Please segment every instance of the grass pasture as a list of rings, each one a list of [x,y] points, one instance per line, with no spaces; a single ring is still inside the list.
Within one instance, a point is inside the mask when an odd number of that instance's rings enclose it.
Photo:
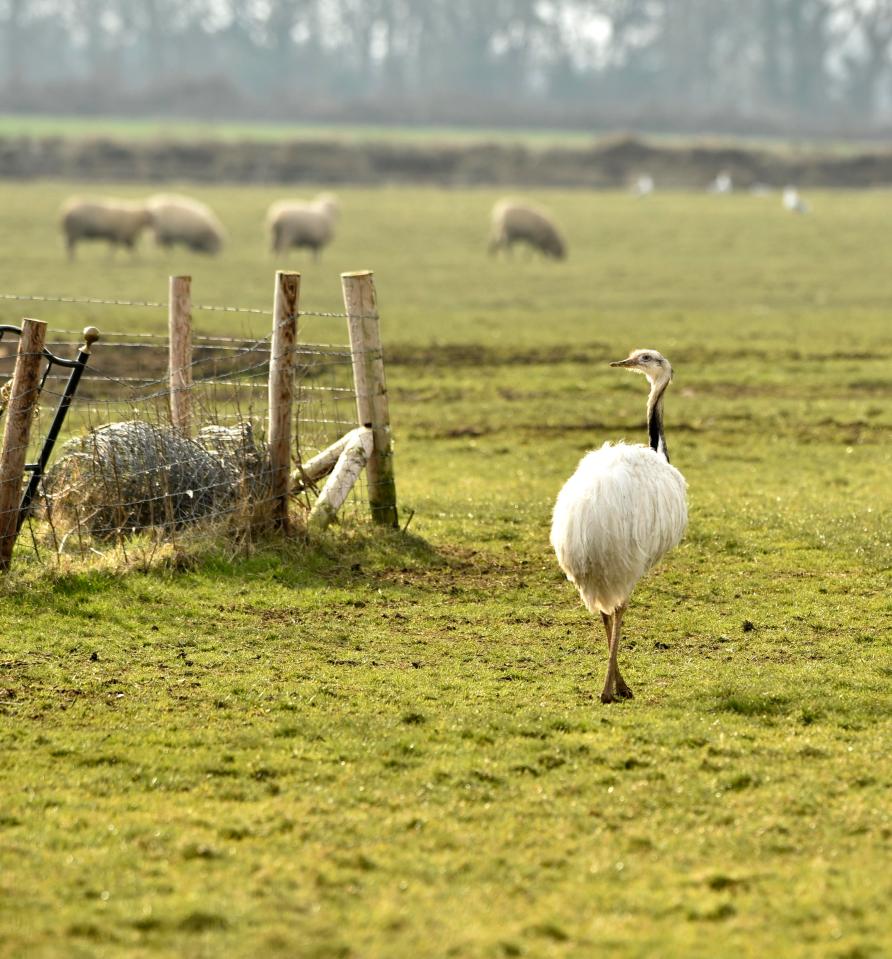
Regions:
[[[595,139],[590,132],[562,130],[499,129],[368,124],[290,123],[239,121],[225,122],[151,118],[142,119],[98,117],[0,114],[0,137],[63,137],[67,140],[101,138],[136,140],[160,140],[192,143],[197,140],[220,141],[238,141],[329,140],[353,142],[381,142],[388,143],[437,142],[453,144],[504,142],[546,146],[554,144],[589,144]]]
[[[226,252],[214,262],[145,248],[135,260],[88,248],[74,266],[63,259],[54,212],[76,184],[0,184],[0,291],[164,299],[168,273],[192,272],[196,301],[267,306],[275,267],[302,269],[304,309],[339,309],[338,270],[376,269],[403,508],[415,511],[408,533],[375,538],[365,529],[334,529],[317,547],[260,545],[248,556],[196,546],[143,567],[132,557],[39,568],[22,548],[0,599],[0,957],[404,957],[773,956],[865,959],[890,955],[892,648],[892,328],[889,324],[892,193],[816,193],[809,217],[785,215],[776,197],[533,193],[554,210],[570,241],[567,262],[489,261],[482,252],[493,191],[343,190],[340,236],[320,262],[273,263],[260,235],[264,207],[280,192],[264,188],[189,188],[216,208],[231,234]],[[634,594],[620,659],[637,699],[605,708],[597,701],[606,664],[601,634],[555,566],[547,541],[550,503],[584,451],[608,439],[643,437],[644,382],[605,365],[637,345],[661,349],[677,368],[666,406],[668,445],[689,483],[691,522],[686,540]],[[162,331],[164,312],[0,302],[0,323],[33,314],[55,326]],[[203,332],[265,333],[265,319],[218,313],[197,316]],[[306,338],[324,339],[330,320],[307,321]]]
[[[204,121],[192,119],[20,114],[0,114],[0,137],[61,137],[68,141],[98,139],[134,141],[157,140],[174,143],[255,141],[278,142],[292,140],[361,143],[444,144],[453,145],[506,144],[545,148],[589,145],[614,138],[614,134],[570,129],[490,127],[469,127],[348,123],[250,121]],[[768,136],[717,135],[697,137],[697,145],[742,145],[807,156],[812,154],[843,155],[857,151],[874,151],[877,147],[875,140],[827,140],[791,142],[787,139]],[[651,131],[647,136],[648,142],[686,147],[691,143],[690,135]]]

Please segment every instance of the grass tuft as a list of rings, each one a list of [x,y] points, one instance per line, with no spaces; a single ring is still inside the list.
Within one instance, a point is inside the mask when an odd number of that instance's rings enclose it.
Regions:
[[[786,714],[790,705],[790,698],[784,694],[755,692],[727,686],[714,695],[715,708],[720,711],[732,713],[742,716],[763,718]]]

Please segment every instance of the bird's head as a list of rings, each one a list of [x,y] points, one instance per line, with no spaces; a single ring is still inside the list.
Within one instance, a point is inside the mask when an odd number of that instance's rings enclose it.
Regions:
[[[633,372],[644,374],[653,386],[665,386],[672,379],[673,371],[671,365],[667,359],[657,351],[650,349],[639,349],[632,352],[626,359],[611,362],[609,366],[628,369]]]

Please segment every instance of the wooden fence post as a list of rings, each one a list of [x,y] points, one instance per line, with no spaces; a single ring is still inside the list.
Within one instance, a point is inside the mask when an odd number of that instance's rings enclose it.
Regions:
[[[43,321],[25,318],[23,322],[4,426],[2,446],[0,450],[0,573],[9,570],[18,528],[18,518],[22,495],[22,482],[34,410],[39,394],[40,368],[47,327]]]
[[[190,435],[192,414],[192,321],[191,276],[170,276],[169,281],[169,367],[170,413],[172,425],[186,436]]]
[[[273,501],[273,520],[276,527],[287,533],[291,464],[291,442],[295,355],[300,288],[300,273],[277,271],[275,283],[273,322],[268,388],[268,439],[270,451],[271,483],[271,497]]]
[[[373,448],[367,464],[367,478],[370,508],[375,522],[397,528],[398,520],[388,402],[373,273],[368,271],[341,274],[344,301],[348,321],[359,424],[373,429]]]

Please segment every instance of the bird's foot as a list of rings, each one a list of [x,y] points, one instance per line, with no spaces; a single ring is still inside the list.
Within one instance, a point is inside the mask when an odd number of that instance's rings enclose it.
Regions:
[[[632,690],[622,679],[617,679],[616,692],[617,697],[624,699],[633,699],[634,697]]]
[[[606,689],[601,693],[600,698],[602,704],[607,704],[611,703],[615,701],[615,696],[608,690]]]

